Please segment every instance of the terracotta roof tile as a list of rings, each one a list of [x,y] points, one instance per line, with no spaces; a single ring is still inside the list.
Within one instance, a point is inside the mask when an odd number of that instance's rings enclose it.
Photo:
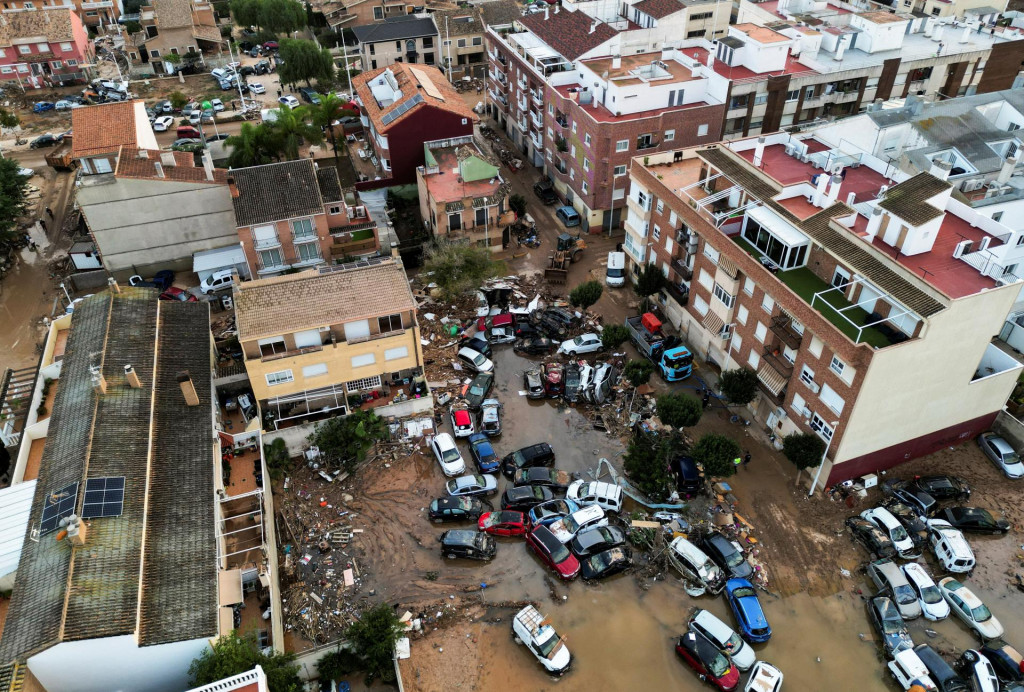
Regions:
[[[358,75],[353,78],[356,90],[368,118],[372,121],[377,132],[385,133],[414,114],[428,107],[433,107],[476,120],[477,117],[439,69],[435,67],[419,64],[411,66],[404,63],[395,64]],[[403,97],[383,108],[380,107],[370,88],[369,84],[386,70],[390,70],[403,93]],[[384,116],[400,107],[408,99],[416,95],[422,96],[422,101],[414,105],[398,117],[386,124],[383,121]],[[428,89],[419,88],[419,81],[411,70],[416,70],[427,77],[443,98],[439,99],[430,94]]]
[[[483,3],[479,8],[481,12],[484,24],[487,26],[498,26],[509,25],[518,20],[522,17],[522,9],[520,5],[512,0],[493,0]]]
[[[342,201],[344,197],[336,168],[332,166],[319,166],[317,169],[317,180],[321,195],[324,202],[338,202]]]
[[[552,11],[527,15],[521,18],[520,22],[552,48],[569,60],[574,60],[615,37],[617,31],[607,24],[599,21],[591,34],[592,18],[580,11],[568,11],[564,9],[558,12]]]
[[[225,169],[213,169],[214,181],[208,181],[203,166],[196,166],[193,154],[186,152],[173,152],[154,150],[137,149],[133,147],[121,147],[115,174],[119,178],[150,179],[165,179],[173,181],[194,182],[226,185],[229,172]],[[161,163],[162,176],[157,173],[156,163],[160,163],[164,157],[169,155],[173,157],[175,165],[171,166]]]
[[[454,36],[466,35],[484,32],[484,26],[479,9],[470,7],[465,9],[445,10],[434,11],[431,15],[439,33]],[[447,24],[444,22],[447,17]]]
[[[191,27],[192,21],[191,4],[189,0],[152,0],[151,4],[154,8],[156,25],[160,29],[168,29],[182,27]]]
[[[661,19],[683,9],[683,5],[677,0],[641,0],[632,7],[656,19]]]
[[[879,203],[879,206],[913,225],[918,226],[944,215],[944,210],[928,203],[929,199],[949,189],[951,184],[934,176],[927,172],[923,172],[890,188]]]
[[[309,158],[232,170],[230,174],[234,179],[239,195],[233,198],[236,220],[239,227],[249,226],[297,217],[324,213],[323,204],[314,164]]]
[[[76,158],[98,154],[117,152],[121,146],[134,146],[138,144],[136,128],[136,103],[142,105],[142,101],[126,101],[72,109],[72,129],[74,133],[72,141],[72,155]]]
[[[64,7],[59,8],[42,8],[32,11],[5,13],[0,24],[0,45],[9,46],[13,39],[27,38],[46,35],[48,42],[64,42],[73,40],[72,10]]]

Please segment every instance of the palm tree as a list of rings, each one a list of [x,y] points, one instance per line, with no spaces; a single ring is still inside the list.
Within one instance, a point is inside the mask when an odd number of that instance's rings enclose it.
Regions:
[[[232,149],[228,159],[228,165],[233,168],[247,167],[264,164],[279,160],[283,151],[283,144],[277,132],[273,130],[266,124],[255,125],[250,123],[242,123],[239,134],[229,137],[224,143]]]
[[[345,117],[357,114],[344,107],[348,104],[335,93],[329,92],[318,96],[321,104],[311,106],[311,119],[314,125],[320,126],[321,130],[327,132],[331,142],[335,157],[338,158],[336,135],[333,124]]]
[[[286,158],[292,160],[299,158],[299,146],[305,141],[312,143],[319,143],[323,138],[320,128],[309,122],[309,113],[304,105],[293,109],[282,104],[278,110],[277,119],[270,124],[272,128],[281,139],[281,150]]]

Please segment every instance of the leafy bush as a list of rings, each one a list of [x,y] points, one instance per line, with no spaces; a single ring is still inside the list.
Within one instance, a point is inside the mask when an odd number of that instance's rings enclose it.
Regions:
[[[731,404],[744,405],[749,403],[755,398],[758,388],[758,379],[756,373],[748,368],[739,368],[723,372],[719,380],[720,389]]]
[[[654,370],[654,365],[649,361],[645,359],[641,360],[631,360],[624,366],[623,375],[634,387],[638,387],[648,382]]]
[[[692,458],[703,466],[705,473],[709,476],[729,477],[736,472],[735,460],[742,457],[740,446],[729,437],[713,433],[708,433],[701,437],[692,449]]]
[[[599,281],[593,280],[577,285],[569,294],[569,301],[573,306],[577,307],[581,310],[585,310],[598,301],[603,293],[603,286]]]
[[[810,468],[814,468],[820,465],[825,451],[826,444],[818,435],[811,433],[794,433],[783,437],[783,454],[801,471]]]
[[[683,394],[665,394],[657,398],[657,413],[660,420],[665,424],[675,428],[683,428],[695,426],[704,412],[700,401],[691,396]]]
[[[601,335],[601,339],[603,347],[610,350],[619,347],[629,339],[629,332],[626,326],[621,324],[611,324],[604,327]]]
[[[393,682],[395,678],[393,655],[395,644],[404,634],[404,629],[393,608],[388,603],[382,603],[362,612],[357,620],[351,624],[344,634],[356,654],[366,664],[367,674],[367,684],[377,676],[386,682]]]

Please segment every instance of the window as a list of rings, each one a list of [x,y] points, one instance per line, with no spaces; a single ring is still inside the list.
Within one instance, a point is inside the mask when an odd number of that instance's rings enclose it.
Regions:
[[[553,104],[549,103],[548,106],[548,114],[550,115],[554,115],[554,108]]]
[[[571,130],[573,134],[577,134],[577,123],[574,121],[571,126]]]
[[[806,407],[806,403],[803,397],[798,394],[794,394],[791,406],[792,410],[798,413],[802,413],[803,409]]]
[[[775,305],[774,301],[769,295],[765,294],[761,306],[763,310],[769,314],[772,314]]]
[[[275,248],[276,249],[262,250],[257,252],[260,267],[264,269],[274,268],[283,266],[282,256],[281,255],[280,250]]]
[[[800,375],[800,379],[804,384],[809,386],[814,383],[814,371],[809,368],[805,364],[802,368]]]
[[[375,356],[373,353],[351,356],[351,367],[353,368],[364,367],[375,363]]]
[[[620,140],[616,142],[615,151],[618,152],[628,151],[629,147],[629,140]]]
[[[851,273],[841,267],[837,266],[834,273],[831,282],[831,286],[838,288],[843,287],[851,280]]]
[[[304,378],[310,378],[325,375],[328,371],[328,367],[326,363],[313,364],[315,365],[305,366],[302,369],[302,374]]]
[[[373,7],[373,12],[374,20],[383,20],[384,18],[383,11],[383,7]],[[372,50],[372,43],[371,48]]]
[[[108,173],[112,172],[112,167],[110,161],[105,158],[96,158],[92,160],[95,172],[98,174]]]
[[[619,165],[614,167],[613,172],[614,177],[620,177],[626,174],[626,165]],[[1024,235],[1021,236],[1021,241],[1024,241]],[[1017,244],[1021,244],[1020,242]]]
[[[334,206],[330,206],[329,209],[329,214],[332,215],[336,215],[341,213],[341,207],[336,205]]]
[[[798,101],[799,97],[799,89],[795,90],[791,90],[787,92],[786,102]]]
[[[720,256],[720,252],[715,248],[707,243],[705,243],[703,249],[703,254],[710,259],[713,263],[717,264]]]
[[[752,349],[749,355],[748,359],[748,363],[752,369],[757,370],[760,364],[760,355],[756,351]]]
[[[62,69],[63,65],[64,64],[60,61],[51,61],[50,65],[52,69]]]
[[[378,318],[378,327],[380,333],[386,333],[400,331],[403,329],[402,322],[402,318],[400,314],[392,314],[394,315],[383,316]]]
[[[678,224],[678,217],[675,211],[670,211],[669,219],[669,223],[674,229]]]
[[[1023,233],[1017,238],[1016,242],[1016,246],[1020,246],[1024,245],[1024,233]]]
[[[845,405],[844,401],[828,384],[824,384],[821,389],[819,396],[822,402],[826,404],[829,408],[837,414],[841,414]]]
[[[754,103],[755,106],[760,105],[764,105],[767,101],[768,96],[765,92],[764,94],[759,94],[755,96]]]
[[[583,181],[582,183],[581,190],[581,194],[584,195],[588,195],[589,193],[589,185],[587,181]]]
[[[385,361],[395,360],[408,357],[408,346],[402,346],[394,348],[385,351]]]
[[[709,307],[708,303],[700,296],[694,296],[693,305],[695,310],[702,316],[706,315],[708,313]]]
[[[457,47],[459,48],[463,48],[467,46],[467,42],[466,39],[458,39],[457,43]]]
[[[289,383],[294,381],[293,371],[290,369],[265,374],[266,381],[268,386],[273,386],[285,383]]]
[[[28,73],[29,69],[27,65],[17,65],[17,71],[20,73]]]
[[[462,217],[461,213],[454,213],[448,215],[448,227],[449,231],[460,230]]]
[[[767,333],[767,327],[762,323],[758,321],[755,331],[755,338],[759,341],[763,343],[766,337]]]
[[[656,204],[656,209],[657,213],[662,214],[663,214],[664,210],[664,202],[662,199],[658,199],[657,203]]]
[[[746,325],[749,313],[748,309],[744,306],[739,306],[737,313],[737,321],[741,324]]]
[[[34,4],[31,2],[24,2],[23,4],[23,8],[29,10],[34,9]]]
[[[590,161],[588,158],[584,158],[583,161],[583,167],[585,171],[589,171],[591,167],[590,165]]]
[[[713,291],[714,296],[722,302],[727,308],[731,308],[735,300],[735,296],[730,294],[719,284],[715,283]]]
[[[18,47],[19,53],[24,54],[30,54],[31,52],[31,46],[25,45],[19,45]]]
[[[709,129],[709,124],[702,124],[698,126],[697,136],[702,137],[708,135]]]
[[[272,225],[253,227],[252,231],[254,240],[254,246],[258,249],[279,246],[280,242],[277,235],[276,227]]]
[[[830,364],[830,369],[834,371],[837,375],[842,375],[847,365],[840,359],[837,356],[833,355]]]
[[[585,133],[584,141],[587,146],[590,146],[592,142],[592,138],[590,134],[588,132],[586,135]]]
[[[743,291],[749,296],[753,296],[755,284],[752,278],[746,277],[744,282],[744,286]]]
[[[738,333],[733,332],[732,339],[732,349],[737,352],[741,351],[742,343],[742,338]]]
[[[36,43],[36,47],[39,52],[48,52],[50,49],[49,44],[45,42]]]
[[[668,142],[674,140],[675,133],[674,129],[670,129],[665,131],[664,136],[664,141]]]
[[[5,74],[11,74],[15,71],[12,68],[8,67],[0,67],[0,73]]]
[[[433,37],[427,36],[422,38],[422,44],[423,48],[433,48]]]
[[[299,240],[311,238],[315,236],[312,219],[300,219],[291,222],[294,240]]]
[[[298,263],[317,262],[321,260],[319,242],[299,243],[294,246],[296,251]]]
[[[817,413],[813,413],[810,422],[810,427],[822,437],[826,442],[830,441],[834,433],[833,428],[826,423]]]
[[[653,227],[652,236],[653,240],[658,241],[660,240],[660,235],[661,233],[660,226],[654,223]]]
[[[823,342],[819,338],[812,336],[812,338],[808,350],[813,356],[817,358],[821,356],[822,351],[823,347]]]
[[[699,276],[698,280],[701,286],[705,288],[710,291],[712,289],[714,282],[711,275],[704,269],[702,268],[699,273]]]
[[[479,208],[475,210],[475,226],[482,226],[486,224],[487,220],[487,213],[486,208]]]
[[[73,59],[70,59],[66,60],[66,65],[70,67],[74,67],[78,65],[78,61]]]
[[[364,390],[374,389],[381,386],[381,377],[379,375],[371,377],[363,378],[347,382],[345,386],[348,392],[352,392]]]
[[[991,217],[993,221],[1000,221],[1003,215],[1003,211],[1001,211],[993,213],[992,217]]]
[[[60,50],[64,52],[71,51],[73,50],[73,44],[69,42],[62,42],[60,45]]]

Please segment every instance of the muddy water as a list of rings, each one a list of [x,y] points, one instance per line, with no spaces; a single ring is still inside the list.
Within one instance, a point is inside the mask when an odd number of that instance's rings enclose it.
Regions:
[[[37,246],[35,253],[26,247],[17,254],[17,262],[0,281],[0,369],[8,367],[17,368],[35,364],[38,359],[37,346],[44,333],[39,320],[45,315],[49,315],[54,297],[59,290],[52,287],[48,274],[47,261],[52,255],[53,249],[41,228],[37,225],[32,228],[30,233]]]

